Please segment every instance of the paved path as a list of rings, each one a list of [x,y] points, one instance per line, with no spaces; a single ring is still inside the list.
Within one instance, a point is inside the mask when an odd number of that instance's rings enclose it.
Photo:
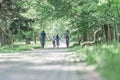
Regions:
[[[94,67],[89,66],[89,67],[84,63],[75,63],[74,60],[73,55],[72,53],[67,51],[67,49],[63,48],[57,48],[55,49],[51,48],[47,48],[45,49],[39,49],[32,51],[27,51],[22,53],[6,54],[0,54],[0,80],[102,80],[98,74],[94,71]]]

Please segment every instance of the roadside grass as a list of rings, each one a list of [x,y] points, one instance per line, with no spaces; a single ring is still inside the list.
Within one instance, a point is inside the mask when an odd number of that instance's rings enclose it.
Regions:
[[[90,65],[94,65],[98,68],[95,69],[98,70],[105,79],[106,80],[120,80],[120,51],[119,47],[120,49],[120,44],[116,42],[113,42],[113,43],[101,45],[93,46],[87,46],[83,48],[80,46],[75,46],[70,49],[75,52],[79,57],[80,55],[80,58],[83,58],[84,56],[84,60]]]
[[[40,44],[29,44],[27,45],[22,42],[18,42],[20,43],[15,43],[11,45],[7,46],[9,45],[5,46],[1,46],[0,49],[0,53],[6,53],[19,52],[24,51],[31,50],[39,48],[41,48]]]

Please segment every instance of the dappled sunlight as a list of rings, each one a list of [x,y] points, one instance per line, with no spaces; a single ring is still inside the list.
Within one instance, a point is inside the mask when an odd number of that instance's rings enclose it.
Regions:
[[[39,49],[32,51],[26,51],[18,54],[14,54],[8,55],[6,54],[0,55],[1,59],[0,64],[0,75],[4,77],[0,77],[0,80],[4,80],[2,79],[9,80],[23,80],[27,78],[29,80],[77,80],[81,79],[88,80],[98,80],[93,78],[95,78],[99,76],[95,74],[97,73],[94,73],[95,67],[93,66],[89,66],[85,63],[79,63],[79,60],[76,64],[75,60],[76,56],[70,52],[65,48],[54,48],[56,49],[50,48],[46,48],[44,49]],[[87,77],[89,78],[86,78]]]

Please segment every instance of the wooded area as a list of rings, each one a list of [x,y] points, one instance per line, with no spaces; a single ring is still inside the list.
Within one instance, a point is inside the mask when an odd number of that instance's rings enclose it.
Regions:
[[[95,38],[101,38],[101,42],[104,43],[110,42],[113,40],[118,41],[119,43],[120,39],[120,35],[119,37],[120,31],[120,26],[119,28],[120,22],[120,1],[118,0],[71,0],[24,0],[1,0],[0,3],[0,30],[1,44],[2,46],[8,44],[10,44],[17,40],[26,40],[26,43],[29,43],[29,40],[32,40],[36,42],[36,38],[39,39],[39,32],[44,29],[45,30],[52,35],[53,34],[58,32],[58,33],[64,34],[60,32],[62,31],[63,33],[65,29],[70,29],[71,34],[73,39],[79,42],[80,41],[84,42],[85,41],[91,41],[94,39],[92,35],[94,35],[95,30],[96,30],[100,28],[102,29],[101,33]]]

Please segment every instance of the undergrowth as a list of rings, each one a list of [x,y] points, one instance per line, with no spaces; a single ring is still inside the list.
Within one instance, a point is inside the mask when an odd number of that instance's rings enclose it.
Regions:
[[[97,65],[97,70],[100,71],[102,76],[107,80],[120,80],[120,75],[119,77],[120,73],[120,61],[119,63],[120,59],[120,51],[119,47],[120,49],[120,44],[116,42],[108,44],[93,46],[86,46],[83,48],[80,46],[75,46],[70,49],[75,52],[76,52],[77,55],[81,55],[86,58],[84,59],[87,63],[91,65],[92,64]]]
[[[28,50],[32,50],[37,48],[41,48],[40,45],[41,44],[28,44],[30,45],[22,44],[14,44],[12,45],[11,45],[7,46],[9,45],[0,47],[0,53],[6,53],[19,52]]]

